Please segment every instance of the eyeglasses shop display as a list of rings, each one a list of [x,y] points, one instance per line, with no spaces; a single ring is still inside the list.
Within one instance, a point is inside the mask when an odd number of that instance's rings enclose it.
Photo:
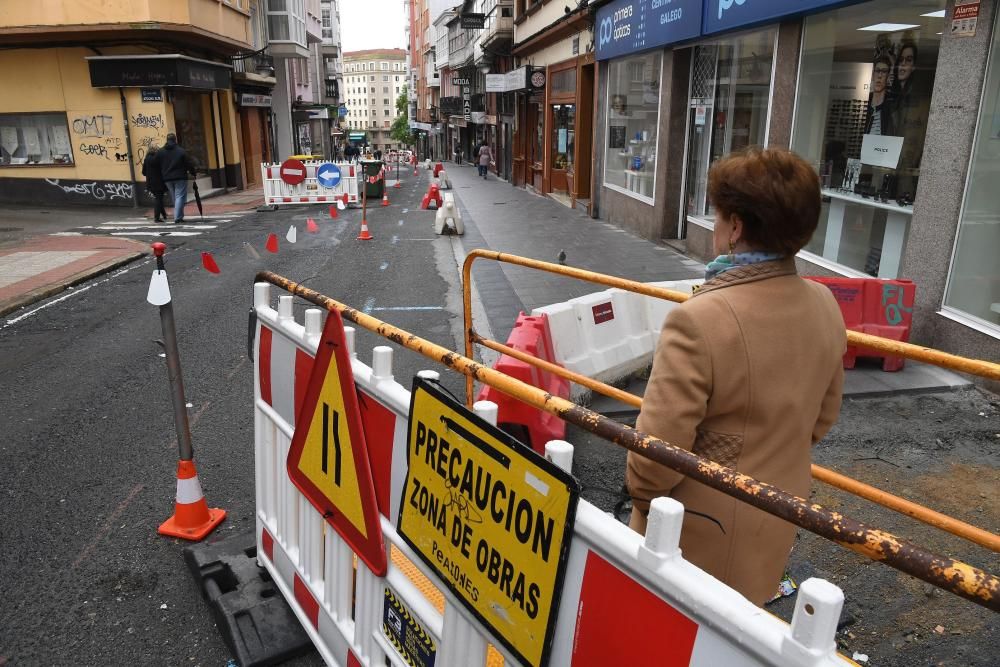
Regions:
[[[608,106],[604,184],[614,189],[649,199],[653,199],[656,165],[656,148],[659,111],[661,56],[658,52],[612,60],[609,65]]]
[[[941,33],[944,28],[944,0],[876,0],[867,3],[808,17],[804,27],[792,149],[813,162],[820,176],[825,200],[819,227],[804,251],[866,274],[883,278],[897,278],[918,183]]]

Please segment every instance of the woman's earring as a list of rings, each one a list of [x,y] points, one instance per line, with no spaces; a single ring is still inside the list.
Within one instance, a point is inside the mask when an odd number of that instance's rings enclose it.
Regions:
[[[731,237],[729,241],[729,262],[732,264],[735,260],[734,254],[735,246],[734,242]]]

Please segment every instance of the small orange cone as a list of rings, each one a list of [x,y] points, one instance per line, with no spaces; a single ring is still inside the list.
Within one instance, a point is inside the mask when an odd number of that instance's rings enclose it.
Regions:
[[[199,541],[205,537],[226,518],[226,511],[218,508],[208,508],[197,475],[196,469],[193,461],[179,460],[177,472],[177,488],[174,514],[158,527],[159,534],[190,540]]]
[[[307,221],[307,231],[311,233],[317,233],[319,229],[317,223],[313,219],[309,218]]]
[[[363,216],[362,220],[361,231],[356,240],[373,240],[374,238],[370,233],[367,224],[366,220]]]
[[[331,219],[334,219],[338,218],[337,207],[336,205],[330,205],[329,210],[329,215]]]
[[[277,253],[279,248],[277,234],[271,233],[267,238],[265,245],[265,247],[269,252],[273,253]]]
[[[390,206],[390,202],[389,201],[387,191],[384,190],[383,196],[382,199],[381,206],[384,207]]]
[[[201,252],[203,267],[208,271],[214,274],[219,274],[220,270],[211,252]]]
[[[400,188],[402,187],[401,182],[397,174],[397,179],[395,182],[393,187],[396,188]]]

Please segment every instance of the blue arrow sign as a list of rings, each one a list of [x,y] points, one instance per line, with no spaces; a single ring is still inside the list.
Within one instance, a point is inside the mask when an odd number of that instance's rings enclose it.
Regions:
[[[324,163],[317,168],[316,175],[317,182],[324,188],[335,188],[339,183],[341,179],[341,173],[339,168],[335,165],[331,163]]]

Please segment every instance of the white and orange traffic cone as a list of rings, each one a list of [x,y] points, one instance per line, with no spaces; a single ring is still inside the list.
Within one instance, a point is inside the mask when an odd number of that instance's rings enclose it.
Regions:
[[[386,190],[385,189],[383,195],[382,199],[381,206],[384,207],[390,206],[390,201],[389,203],[388,195]]]
[[[361,231],[357,239],[365,241],[374,239],[374,237],[370,234],[365,217],[362,217]]]
[[[204,497],[193,460],[182,460],[178,462],[175,513],[158,527],[159,534],[196,541],[203,539],[226,518],[226,511],[218,508],[209,508]]]

